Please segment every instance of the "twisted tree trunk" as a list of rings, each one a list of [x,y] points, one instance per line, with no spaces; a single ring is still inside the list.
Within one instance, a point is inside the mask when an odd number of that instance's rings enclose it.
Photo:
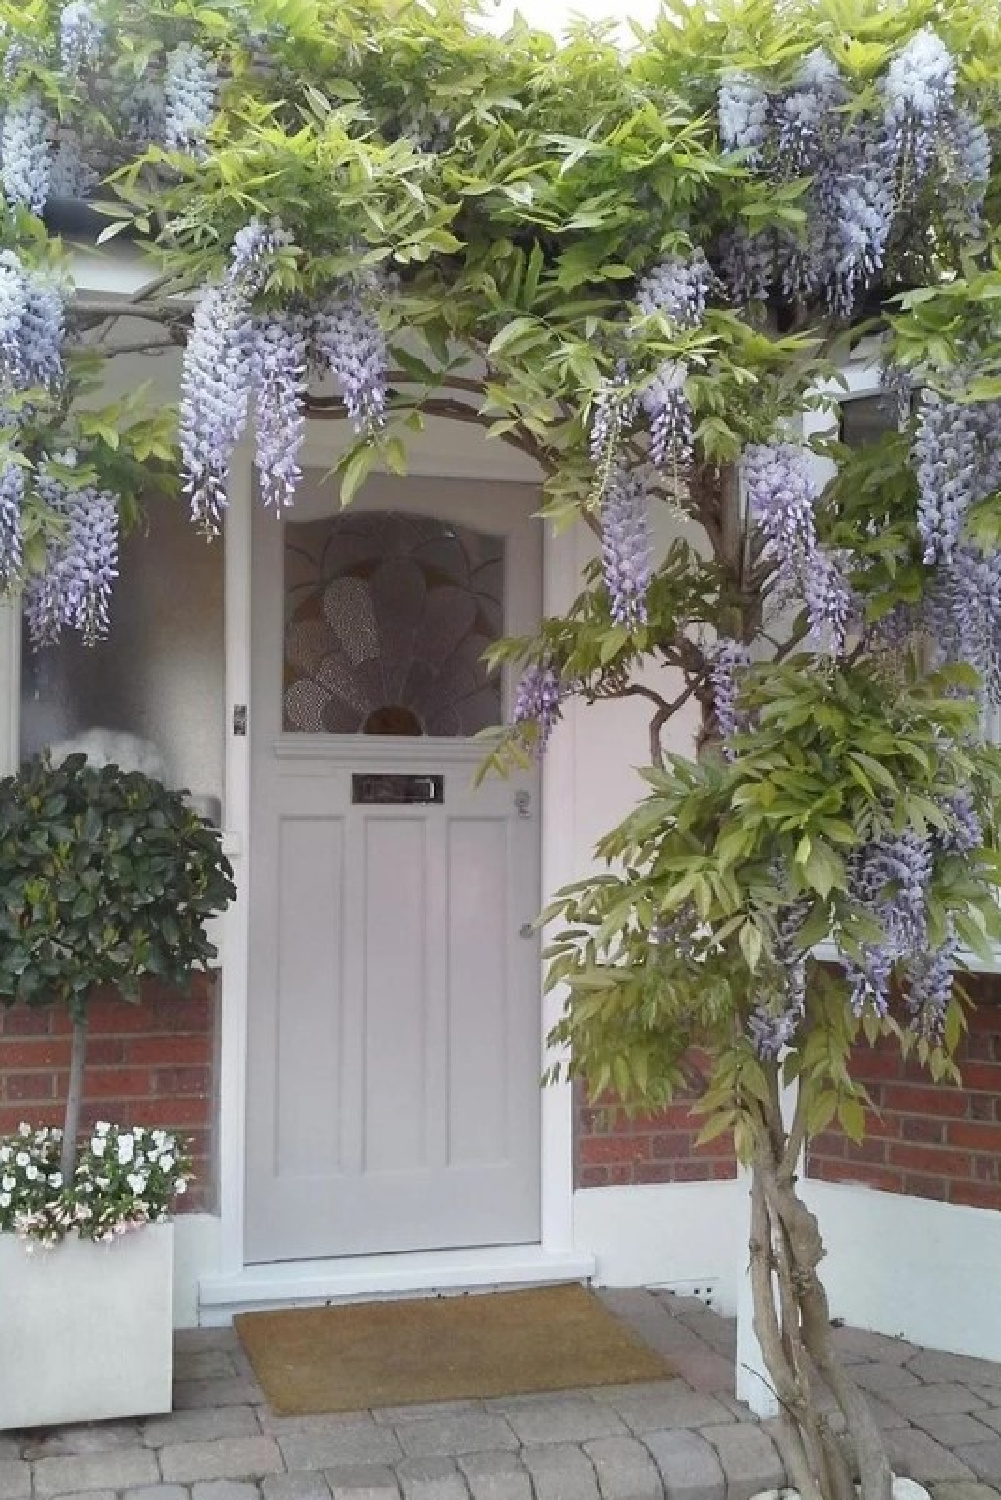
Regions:
[[[796,1168],[802,1134],[800,1107],[793,1128],[787,1131],[779,1103],[778,1069],[775,1065],[771,1100],[760,1105],[755,1124],[755,1153],[751,1168],[751,1216],[750,1261],[755,1332],[781,1408],[775,1435],[791,1482],[806,1500],[856,1500],[852,1459],[860,1480],[862,1500],[891,1500],[892,1474],[882,1437],[865,1397],[838,1362],[833,1347],[828,1299],[817,1270],[825,1252],[817,1221],[797,1192]],[[820,1398],[824,1385],[844,1419],[847,1443],[834,1431]]]

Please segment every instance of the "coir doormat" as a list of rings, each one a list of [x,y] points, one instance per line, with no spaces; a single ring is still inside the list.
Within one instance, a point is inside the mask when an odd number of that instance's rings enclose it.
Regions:
[[[301,1415],[467,1398],[481,1398],[662,1379],[672,1372],[661,1358],[623,1327],[592,1292],[574,1284],[543,1289],[307,1308],[237,1315],[235,1325],[268,1401],[277,1415]]]

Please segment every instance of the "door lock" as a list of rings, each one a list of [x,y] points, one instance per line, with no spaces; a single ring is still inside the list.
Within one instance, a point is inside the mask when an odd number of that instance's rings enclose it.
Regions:
[[[526,819],[531,816],[531,794],[526,790],[520,790],[515,793],[514,800],[514,804],[518,817]]]

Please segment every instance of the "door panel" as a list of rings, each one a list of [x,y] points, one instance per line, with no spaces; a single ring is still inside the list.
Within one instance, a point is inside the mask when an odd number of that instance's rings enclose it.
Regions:
[[[366,631],[352,633],[353,580],[320,591],[327,621],[314,621],[301,591],[290,606],[284,598],[281,524],[264,512],[254,520],[253,788],[250,1005],[248,1049],[247,1260],[255,1261],[534,1241],[539,1235],[540,977],[538,944],[526,931],[539,906],[538,772],[472,785],[482,749],[462,736],[304,732],[297,724],[398,721],[377,708],[378,692],[401,695],[406,672],[371,658],[375,638],[396,662],[388,619],[429,670],[406,668],[421,689],[408,700],[427,723],[460,725],[489,711],[489,692],[471,673],[463,631],[482,631],[486,604],[448,597],[453,542],[425,531],[426,576],[435,592],[421,612],[413,569],[378,567],[378,587],[400,586],[404,607],[390,617],[373,586],[358,610]],[[503,537],[505,628],[519,634],[532,629],[539,609],[540,577],[536,496],[523,487],[386,481],[373,486],[369,506],[454,519]],[[361,773],[443,778],[441,802],[375,805],[353,801],[353,778]],[[295,517],[320,520],[333,509],[333,491],[316,485]],[[311,678],[289,714],[289,645]],[[498,578],[499,548],[485,542],[477,566]],[[354,539],[358,578],[367,579],[363,540]],[[331,682],[342,697],[322,699]]]

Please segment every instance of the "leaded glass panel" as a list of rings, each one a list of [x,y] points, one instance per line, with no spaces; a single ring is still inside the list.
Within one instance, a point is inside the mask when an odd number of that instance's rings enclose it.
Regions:
[[[285,642],[284,647],[283,728],[287,732],[468,736],[502,720],[501,681],[482,662],[483,650],[502,633],[503,619],[504,557],[502,539],[434,519],[393,512],[350,512],[324,521],[286,522],[284,557]]]

